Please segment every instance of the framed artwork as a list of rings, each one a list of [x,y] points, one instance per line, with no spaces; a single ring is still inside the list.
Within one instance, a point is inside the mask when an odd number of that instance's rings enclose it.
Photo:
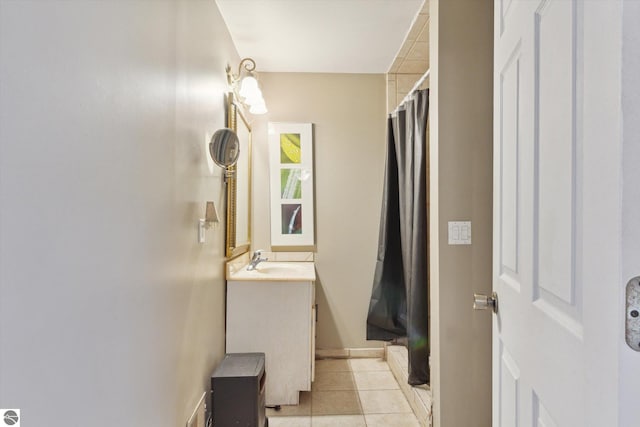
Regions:
[[[315,245],[314,231],[315,227],[314,220],[313,147],[313,127],[311,123],[278,123],[270,122],[268,126],[269,162],[270,167],[271,247],[311,246]]]

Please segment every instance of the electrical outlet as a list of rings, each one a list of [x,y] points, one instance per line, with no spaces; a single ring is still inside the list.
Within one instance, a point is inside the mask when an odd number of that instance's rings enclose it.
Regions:
[[[200,399],[190,418],[189,419],[186,424],[186,427],[205,427],[206,422],[205,417],[205,409],[206,391]]]

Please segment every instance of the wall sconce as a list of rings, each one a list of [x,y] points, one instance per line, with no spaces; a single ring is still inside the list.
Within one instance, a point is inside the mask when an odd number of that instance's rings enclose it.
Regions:
[[[227,65],[226,69],[228,81],[239,99],[249,107],[249,112],[254,115],[265,114],[267,111],[266,104],[256,78],[255,71],[256,66],[255,61],[251,58],[243,58],[238,67],[238,73],[234,74],[231,70],[231,66]]]
[[[205,230],[210,228],[220,222],[217,210],[213,201],[207,201],[206,203],[205,218],[199,219],[198,228],[198,243],[205,243]]]

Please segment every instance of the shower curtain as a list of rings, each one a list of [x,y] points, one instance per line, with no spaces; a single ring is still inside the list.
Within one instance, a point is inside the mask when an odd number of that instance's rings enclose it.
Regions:
[[[426,135],[429,99],[429,89],[416,91],[409,100],[399,107],[397,113],[388,117],[386,167],[379,236],[378,252],[367,322],[367,339],[387,341],[407,337],[409,368],[408,383],[414,385],[429,383],[429,378],[428,293],[427,224]]]

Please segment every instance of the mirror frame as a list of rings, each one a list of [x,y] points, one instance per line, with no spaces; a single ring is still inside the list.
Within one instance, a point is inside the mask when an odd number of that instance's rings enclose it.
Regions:
[[[227,100],[227,127],[231,129],[238,135],[238,126],[245,126],[249,137],[245,147],[243,141],[240,141],[240,156],[247,156],[248,169],[246,175],[248,181],[247,226],[247,242],[237,242],[237,210],[238,206],[237,199],[237,176],[238,172],[245,173],[244,171],[238,171],[237,165],[239,161],[234,165],[229,167],[229,171],[232,172],[227,180],[227,188],[226,201],[227,205],[226,232],[226,243],[225,254],[227,258],[235,257],[249,251],[251,243],[251,200],[252,194],[251,181],[252,177],[251,158],[252,130],[243,112],[242,105],[236,101],[233,93],[228,93]]]

